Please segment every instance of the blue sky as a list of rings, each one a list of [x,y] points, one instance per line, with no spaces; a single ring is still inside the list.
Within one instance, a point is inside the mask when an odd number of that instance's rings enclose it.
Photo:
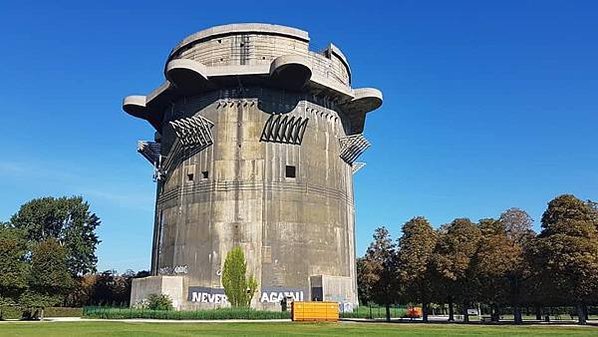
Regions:
[[[373,145],[362,158],[368,165],[355,176],[358,254],[365,250],[375,227],[386,224],[397,237],[402,224],[411,217],[424,214],[436,227],[457,217],[479,218],[498,216],[502,210],[515,206],[526,209],[538,223],[547,202],[560,193],[573,193],[584,199],[598,199],[598,1],[380,1],[241,1],[176,1],[103,1],[1,2],[0,7],[0,29],[3,33],[0,57],[0,96],[2,148],[0,163],[0,220],[7,220],[23,202],[39,196],[83,195],[102,219],[99,269],[149,269],[154,192],[151,167],[135,151],[136,141],[153,137],[150,125],[123,113],[120,102],[125,95],[148,92],[163,81],[162,67],[169,50],[186,35],[214,25],[238,22],[268,22],[298,27],[309,32],[313,49],[322,49],[330,40],[342,48],[352,65],[354,86],[376,86],[384,92],[384,106],[368,116],[365,134]]]

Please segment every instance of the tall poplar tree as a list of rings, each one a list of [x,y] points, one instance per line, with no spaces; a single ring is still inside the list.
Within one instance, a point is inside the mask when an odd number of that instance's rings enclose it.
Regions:
[[[249,307],[254,294],[257,290],[258,285],[255,277],[252,276],[246,277],[247,267],[243,250],[238,246],[237,246],[227,253],[224,264],[222,276],[222,282],[226,296],[232,307]]]

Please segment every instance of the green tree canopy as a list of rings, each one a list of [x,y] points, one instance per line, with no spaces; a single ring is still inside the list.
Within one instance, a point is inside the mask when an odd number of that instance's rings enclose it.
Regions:
[[[233,307],[249,307],[252,299],[258,287],[257,281],[253,275],[247,276],[247,266],[243,250],[239,246],[235,246],[232,250],[228,252],[225,259],[222,277],[222,282],[226,296]]]
[[[43,307],[59,303],[62,299],[70,290],[74,288],[74,282],[68,269],[66,264],[67,256],[67,251],[55,238],[49,238],[36,244],[31,253],[31,263],[30,272],[28,280],[29,289],[21,300],[28,306],[38,306]]]
[[[88,203],[83,201],[82,197],[63,197],[59,198],[45,197],[32,200],[22,205],[18,212],[12,216],[10,223],[12,227],[23,230],[28,241],[33,242],[40,242],[49,238],[54,238],[66,249],[67,255],[66,259],[69,270],[73,276],[82,275],[96,270],[97,258],[95,254],[96,246],[100,241],[95,232],[96,228],[100,225],[100,220],[95,214],[90,212]]]
[[[28,267],[25,260],[27,249],[26,243],[22,231],[0,224],[0,306],[7,304],[14,304],[27,287],[27,283]]]

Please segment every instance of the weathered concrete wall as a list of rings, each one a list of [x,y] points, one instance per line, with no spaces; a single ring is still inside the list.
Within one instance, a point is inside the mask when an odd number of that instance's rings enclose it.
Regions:
[[[158,213],[162,214],[161,239],[158,270],[166,270],[178,266],[187,266],[187,276],[192,286],[220,287],[220,271],[226,253],[236,245],[242,246],[246,254],[250,271],[256,275],[261,286],[308,290],[308,277],[317,273],[353,277],[354,252],[352,180],[351,167],[339,158],[338,138],[345,135],[337,112],[306,100],[285,99],[282,91],[260,89],[269,93],[261,97],[246,97],[240,92],[229,98],[222,98],[204,107],[200,99],[176,103],[174,119],[200,114],[215,124],[212,129],[214,145],[188,158],[172,168],[160,191],[158,198]],[[276,112],[309,119],[301,145],[275,143],[260,141],[262,130],[271,114]],[[168,155],[176,138],[170,126],[165,124],[162,138],[164,155]],[[296,178],[285,178],[286,165],[295,166]],[[259,101],[265,106],[280,106],[277,112],[261,110]],[[268,102],[268,97],[276,97],[278,102]],[[204,179],[201,172],[208,172],[208,178]],[[218,95],[227,96],[225,90]]]

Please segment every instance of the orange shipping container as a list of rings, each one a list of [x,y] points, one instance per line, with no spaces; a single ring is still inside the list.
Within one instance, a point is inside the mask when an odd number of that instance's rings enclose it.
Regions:
[[[293,321],[330,321],[335,322],[339,320],[339,306],[337,302],[305,302],[293,301],[291,308],[291,316]]]

